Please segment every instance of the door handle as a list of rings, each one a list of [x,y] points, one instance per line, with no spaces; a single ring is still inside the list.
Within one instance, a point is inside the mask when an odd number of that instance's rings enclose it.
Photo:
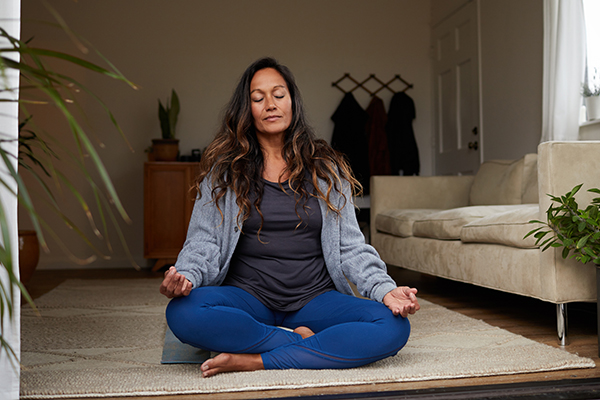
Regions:
[[[468,144],[468,148],[474,150],[478,150],[478,142],[476,141],[472,142],[469,142]]]

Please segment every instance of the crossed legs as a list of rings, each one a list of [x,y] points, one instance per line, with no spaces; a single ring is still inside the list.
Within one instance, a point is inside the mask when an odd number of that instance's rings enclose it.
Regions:
[[[220,372],[245,370],[302,368],[309,369],[338,368],[350,368],[370,363],[397,353],[407,342],[410,331],[408,320],[400,316],[395,316],[382,304],[331,291],[317,297],[300,310],[293,312],[282,312],[270,310],[250,294],[236,287],[224,286],[220,287],[204,287],[193,290],[189,296],[172,300],[167,309],[167,320],[172,332],[183,342],[200,348],[223,353],[202,365],[203,376],[209,376]],[[289,327],[293,332],[282,329],[277,326]]]

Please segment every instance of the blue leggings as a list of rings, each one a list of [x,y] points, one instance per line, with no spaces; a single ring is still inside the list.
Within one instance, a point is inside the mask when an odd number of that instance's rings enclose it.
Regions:
[[[240,288],[229,286],[203,287],[192,290],[189,296],[172,299],[166,311],[168,325],[175,335],[183,342],[196,347],[216,352],[260,354],[265,369],[321,369],[358,367],[394,355],[406,344],[410,333],[410,325],[408,319],[395,315],[383,304],[332,291],[319,295],[298,311],[292,312],[272,311],[253,296]],[[278,325],[292,329],[305,325],[316,334],[304,340],[299,334],[282,329]]]

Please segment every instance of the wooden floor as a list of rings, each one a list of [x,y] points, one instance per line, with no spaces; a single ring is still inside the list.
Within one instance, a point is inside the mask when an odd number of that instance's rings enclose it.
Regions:
[[[399,284],[418,287],[420,297],[465,315],[482,320],[488,323],[539,342],[558,347],[555,324],[555,306],[545,302],[432,277],[392,267],[389,272]],[[381,394],[419,389],[448,388],[530,382],[547,382],[595,378],[600,378],[596,321],[596,305],[587,303],[575,303],[568,306],[570,345],[563,348],[564,350],[594,359],[597,367],[593,369],[587,369],[489,377],[389,384],[379,384],[326,388],[319,388],[296,390],[277,390],[257,392],[228,393],[224,394],[151,397],[145,399],[171,400],[238,399],[259,399],[288,397],[317,396],[339,394],[349,399],[354,392],[360,397],[367,393],[377,392]],[[44,294],[68,279],[109,279],[113,278],[138,279],[161,276],[161,272],[139,271],[124,269],[101,270],[87,269],[79,270],[38,270],[26,286],[34,299]]]

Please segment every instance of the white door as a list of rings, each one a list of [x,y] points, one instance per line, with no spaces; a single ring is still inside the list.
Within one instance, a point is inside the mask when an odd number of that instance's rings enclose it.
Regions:
[[[432,35],[434,87],[434,141],[435,145],[434,168],[436,175],[475,174],[480,164],[481,134],[479,124],[479,78],[477,1],[471,1],[434,27]]]

